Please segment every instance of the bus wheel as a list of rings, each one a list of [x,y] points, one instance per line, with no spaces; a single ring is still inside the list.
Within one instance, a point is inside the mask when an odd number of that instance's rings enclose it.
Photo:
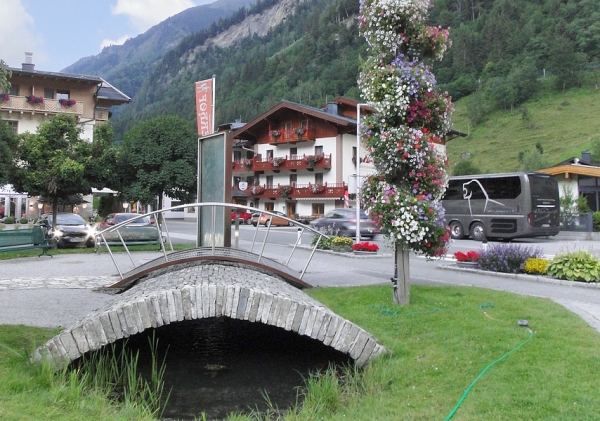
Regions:
[[[470,232],[472,239],[478,241],[484,241],[486,237],[484,224],[477,222],[473,224],[472,224]]]
[[[457,221],[452,221],[449,225],[450,230],[452,239],[460,239],[464,238],[464,229],[461,223]]]

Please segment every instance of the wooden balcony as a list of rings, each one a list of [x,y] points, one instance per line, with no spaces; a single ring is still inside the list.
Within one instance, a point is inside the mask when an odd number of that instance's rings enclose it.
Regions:
[[[280,134],[277,136],[270,135],[269,144],[273,145],[284,144],[294,144],[300,142],[314,142],[316,138],[316,130],[312,127],[307,128],[303,128],[304,132],[300,134],[296,131],[299,129],[283,130],[277,130]]]
[[[298,198],[312,198],[316,200],[321,197],[334,198],[341,198],[344,196],[347,186],[343,183],[327,183],[320,185],[311,183],[307,184],[295,184],[291,186],[277,185],[278,186],[256,185],[248,187],[243,193],[250,198],[277,199],[282,198],[288,200],[292,200]],[[232,190],[240,191],[238,186],[233,186]]]
[[[278,172],[282,170],[291,171],[295,171],[301,169],[311,171],[315,169],[331,169],[332,154],[323,154],[321,155],[296,155],[281,157],[275,157],[271,159],[263,159],[256,157],[251,160],[242,160],[234,161],[232,165],[234,174],[236,172],[272,171]]]
[[[9,114],[25,115],[46,114],[53,114],[62,113],[73,114],[80,117],[83,113],[83,102],[78,101],[73,105],[69,107],[64,107],[60,105],[59,100],[55,99],[48,99],[44,98],[44,102],[39,104],[32,104],[28,103],[25,96],[13,96],[11,95],[8,101],[0,101],[0,110],[9,112]]]

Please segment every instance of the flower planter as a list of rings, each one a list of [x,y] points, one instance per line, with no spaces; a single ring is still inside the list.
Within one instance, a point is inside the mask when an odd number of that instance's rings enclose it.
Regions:
[[[356,255],[362,255],[369,256],[377,255],[378,252],[374,251],[366,251],[356,250],[352,252]]]
[[[337,252],[341,252],[346,253],[352,251],[352,250],[351,246],[342,246],[332,245],[331,248],[332,251]]]
[[[478,268],[478,263],[476,262],[456,262],[457,267],[464,268],[469,268],[474,269]]]

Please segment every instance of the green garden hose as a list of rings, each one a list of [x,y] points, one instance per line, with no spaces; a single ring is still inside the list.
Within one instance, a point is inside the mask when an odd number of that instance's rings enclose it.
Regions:
[[[474,386],[477,381],[487,372],[487,370],[497,363],[503,360],[511,354],[519,349],[529,341],[533,336],[533,332],[530,328],[523,324],[519,320],[519,325],[527,328],[529,332],[529,337],[524,341],[494,361],[484,368],[481,372],[473,381],[468,387],[463,394],[455,406],[452,410],[444,420],[447,421],[451,419],[455,414],[464,400],[465,400],[470,391]]]

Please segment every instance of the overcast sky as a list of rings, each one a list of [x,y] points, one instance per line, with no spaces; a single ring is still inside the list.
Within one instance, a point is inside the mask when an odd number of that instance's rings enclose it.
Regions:
[[[215,0],[0,0],[0,59],[4,60],[10,67],[21,67],[26,52],[32,52],[36,71],[59,71],[83,57],[98,54],[105,45],[122,44],[129,38],[134,37],[167,18],[193,6],[210,3]]]

